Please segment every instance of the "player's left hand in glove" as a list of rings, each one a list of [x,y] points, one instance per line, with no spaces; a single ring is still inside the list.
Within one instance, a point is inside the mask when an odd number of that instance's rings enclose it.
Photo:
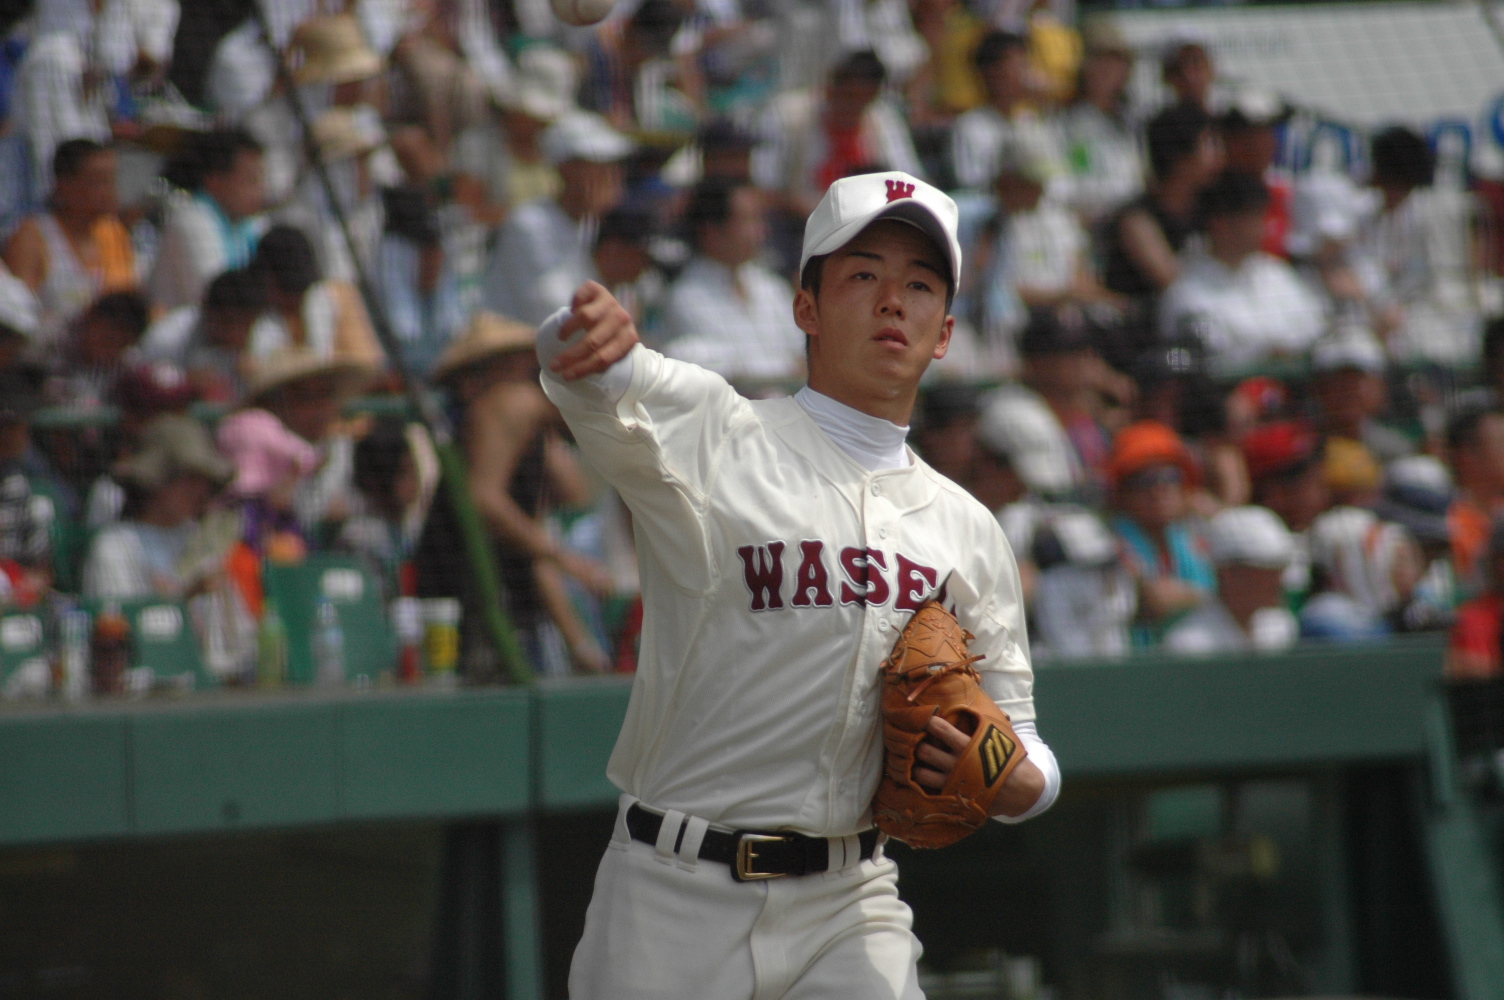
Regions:
[[[953,844],[981,827],[989,819],[992,802],[1027,753],[1006,715],[981,688],[979,674],[972,665],[981,657],[970,655],[967,643],[972,637],[944,607],[932,599],[919,608],[901,633],[883,667],[883,730],[885,754],[884,774],[872,805],[874,823],[885,833],[915,848],[937,848]],[[928,736],[930,720],[937,715],[971,737],[938,791],[927,790],[914,779],[918,749]]]

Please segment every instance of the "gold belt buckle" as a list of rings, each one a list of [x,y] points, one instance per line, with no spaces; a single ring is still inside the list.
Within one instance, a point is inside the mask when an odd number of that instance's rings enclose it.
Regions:
[[[741,833],[739,837],[736,855],[736,873],[739,881],[758,881],[786,877],[788,873],[774,872],[765,873],[753,871],[752,865],[757,856],[754,843],[785,842],[789,839],[783,836],[767,835],[751,833]]]

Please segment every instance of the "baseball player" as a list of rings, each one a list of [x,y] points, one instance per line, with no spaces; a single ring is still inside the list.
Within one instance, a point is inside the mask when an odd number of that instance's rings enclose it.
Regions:
[[[569,981],[573,998],[810,998],[921,998],[915,966],[922,951],[870,817],[883,766],[880,667],[908,618],[935,594],[971,634],[983,691],[1011,718],[1027,756],[1006,776],[988,812],[1008,822],[1046,810],[1059,792],[1058,768],[1035,728],[1031,668],[1016,564],[999,526],[982,506],[907,450],[907,425],[925,367],[945,354],[954,322],[948,313],[961,265],[955,202],[904,172],[837,180],[808,219],[793,315],[808,338],[809,382],[794,398],[748,401],[717,375],[644,348],[626,311],[600,286],[589,282],[537,334],[545,391],[563,412],[586,458],[618,490],[634,516],[645,609],[638,674],[608,774],[624,792],[614,834],[602,861]],[[926,788],[941,789],[970,737],[939,717],[931,719],[912,774]]]

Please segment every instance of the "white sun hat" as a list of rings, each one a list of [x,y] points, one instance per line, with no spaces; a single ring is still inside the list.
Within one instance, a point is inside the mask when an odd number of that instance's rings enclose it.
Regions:
[[[955,202],[942,191],[907,173],[893,171],[847,177],[834,182],[811,214],[806,225],[800,263],[800,273],[811,258],[830,254],[848,243],[872,223],[880,219],[894,219],[914,226],[931,237],[947,253],[952,295],[958,290],[962,256],[957,234],[958,210]]]

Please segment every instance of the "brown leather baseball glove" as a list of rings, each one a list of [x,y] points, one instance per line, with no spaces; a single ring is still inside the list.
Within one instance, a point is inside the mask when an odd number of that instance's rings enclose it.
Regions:
[[[885,772],[873,802],[873,820],[882,831],[914,848],[937,848],[953,844],[981,827],[989,817],[989,808],[1000,788],[1027,754],[1005,714],[981,688],[980,676],[972,664],[982,657],[970,655],[967,643],[973,638],[942,605],[932,599],[919,608],[905,627],[884,664],[882,704],[884,720]],[[972,738],[939,793],[921,787],[913,778],[918,745],[926,739],[928,722],[936,713]]]

